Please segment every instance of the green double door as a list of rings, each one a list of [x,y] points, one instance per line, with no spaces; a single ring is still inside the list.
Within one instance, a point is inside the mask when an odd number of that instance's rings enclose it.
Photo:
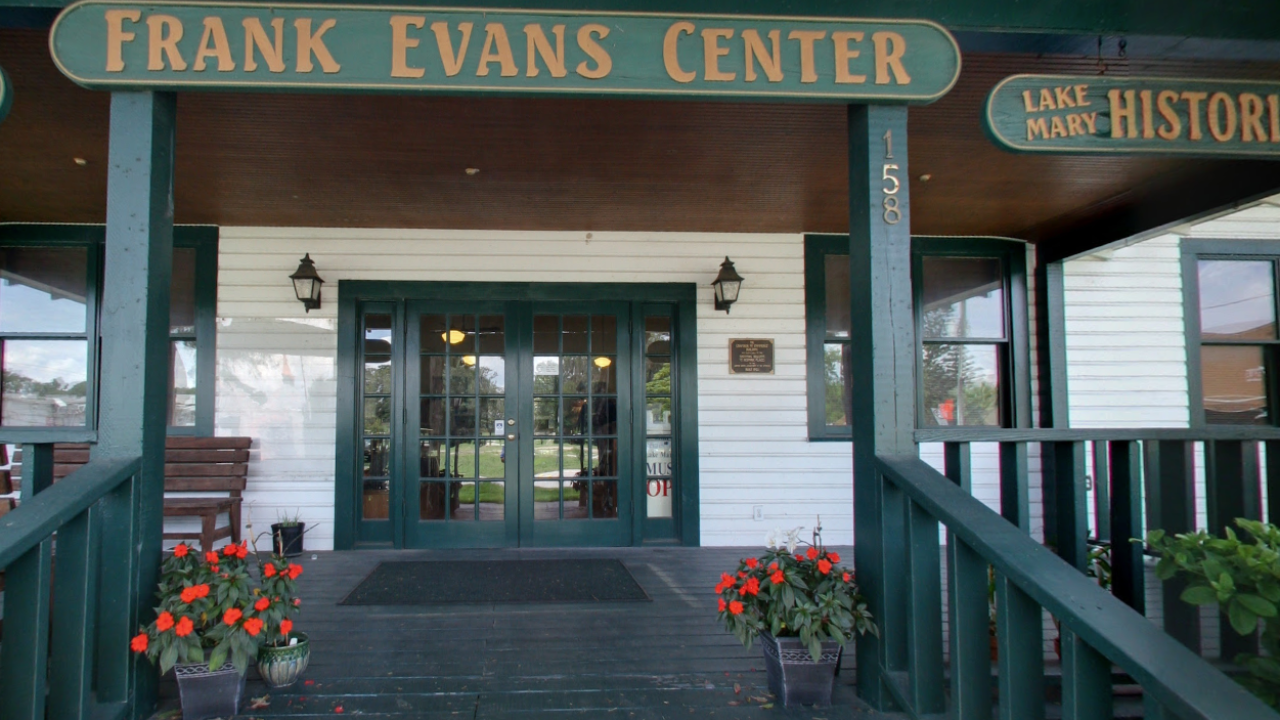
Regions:
[[[403,301],[383,306],[367,306],[364,315],[364,378],[362,434],[365,484],[363,522],[367,529],[402,547],[472,547],[584,545],[626,545],[632,542],[632,446],[630,430],[631,377],[627,303],[583,303]],[[386,476],[370,495],[370,471]]]

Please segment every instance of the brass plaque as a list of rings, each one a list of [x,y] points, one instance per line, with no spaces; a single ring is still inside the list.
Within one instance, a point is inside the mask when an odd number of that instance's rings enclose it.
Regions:
[[[730,357],[730,374],[774,374],[774,339],[730,339],[729,343]]]

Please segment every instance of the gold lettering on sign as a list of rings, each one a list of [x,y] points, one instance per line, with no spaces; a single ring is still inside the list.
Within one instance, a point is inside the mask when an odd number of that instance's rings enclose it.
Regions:
[[[333,58],[323,40],[324,33],[336,26],[336,19],[327,19],[323,21],[314,35],[311,34],[311,18],[300,18],[293,21],[297,35],[296,72],[301,73],[309,73],[313,70],[312,54],[319,63],[323,72],[327,74],[331,74],[340,72],[340,66]]]
[[[461,40],[458,51],[454,55],[451,37],[446,22],[440,21],[431,24],[431,29],[436,37],[439,51],[446,76],[455,76],[460,72],[469,43],[474,23],[467,22],[459,23],[458,28],[461,34]]]
[[[1069,136],[1081,135],[1085,134],[1083,119],[1082,115],[1078,114],[1068,114],[1066,118],[1068,129]]]
[[[1040,111],[1057,109],[1054,103],[1052,92],[1047,88],[1042,88],[1040,91],[1040,100],[1039,109]]]
[[[412,26],[420,29],[425,26],[425,16],[411,16],[397,15],[391,17],[389,22],[392,29],[392,41],[391,76],[402,78],[422,78],[425,74],[425,68],[409,67],[407,60],[407,50],[420,46],[420,39],[408,37],[408,27]]]
[[[1273,94],[1268,96],[1267,99],[1269,114],[1270,142],[1275,143],[1280,142],[1280,95]]]
[[[681,21],[671,25],[664,36],[663,49],[664,66],[669,77],[677,82],[684,83],[692,82],[696,77],[696,73],[691,71],[685,71],[679,66],[678,49],[678,41],[681,34],[693,35],[695,27],[692,23]]]
[[[258,67],[254,57],[255,48],[259,51],[270,72],[277,73],[284,72],[285,68],[283,57],[283,42],[284,18],[276,18],[271,20],[271,25],[274,30],[275,38],[274,45],[267,36],[263,26],[258,18],[247,18],[242,21],[245,32],[245,60],[243,65],[245,72],[253,72]]]
[[[577,41],[579,46],[596,64],[594,68],[589,67],[587,61],[580,62],[575,71],[581,76],[590,79],[599,79],[607,76],[612,68],[612,59],[605,50],[591,35],[596,35],[602,40],[609,35],[609,28],[603,25],[595,23],[591,23],[582,26],[577,33]]]
[[[1202,139],[1199,104],[1208,97],[1208,92],[1201,92],[1185,91],[1181,93],[1181,99],[1187,101],[1189,109],[1189,139],[1193,141],[1198,141]]]
[[[814,43],[826,37],[826,31],[811,31],[793,30],[788,34],[787,39],[800,41],[801,67],[801,83],[815,83],[817,79],[814,56]]]
[[[495,61],[499,62],[501,69],[500,76],[509,77],[518,75],[518,70],[515,64],[512,52],[505,28],[501,23],[487,23],[485,27],[486,36],[476,72],[476,76],[487,76],[489,72],[489,64]]]
[[[1085,97],[1087,93],[1088,85],[1080,84],[1073,87],[1077,107],[1088,107],[1092,104],[1086,100]]]
[[[856,50],[849,47],[849,41],[859,43],[863,41],[865,33],[855,31],[845,32],[832,32],[832,39],[834,46],[835,70],[835,83],[840,84],[860,84],[866,82],[866,75],[849,73],[849,61],[860,57],[860,50]]]
[[[1142,117],[1142,137],[1145,139],[1151,139],[1155,137],[1155,133],[1153,124],[1152,99],[1153,94],[1151,90],[1142,90],[1139,95],[1141,101]]]
[[[1163,90],[1157,94],[1156,99],[1157,110],[1166,122],[1156,132],[1158,136],[1167,141],[1174,140],[1180,136],[1182,129],[1182,122],[1172,104],[1178,100],[1178,93],[1170,90]]]
[[[124,31],[122,23],[126,20],[136,23],[141,19],[141,12],[137,10],[106,10],[104,16],[107,27],[106,60],[105,71],[110,72],[120,72],[124,70],[125,66],[122,55],[122,48],[124,43],[133,41],[136,33]]]
[[[146,21],[148,28],[148,71],[164,70],[165,64],[163,55],[167,57],[173,71],[183,71],[188,67],[178,51],[177,44],[183,36],[184,30],[180,20],[172,15],[155,14],[148,17]]]
[[[1228,141],[1234,135],[1237,123],[1237,117],[1234,100],[1227,93],[1217,92],[1210,97],[1207,108],[1208,122],[1211,135],[1219,142]],[[1222,126],[1222,115],[1221,110],[1225,110],[1225,130]]]
[[[1124,137],[1137,138],[1137,107],[1136,92],[1132,90],[1123,91],[1123,105],[1122,101],[1122,91],[1118,89],[1112,89],[1108,91],[1111,114],[1111,138],[1118,138]],[[1124,129],[1127,122],[1127,131]]]
[[[1239,97],[1241,123],[1242,127],[1242,142],[1265,142],[1267,138],[1261,119],[1264,111],[1263,101],[1261,97],[1252,93],[1241,93]]]
[[[757,79],[757,73],[755,67],[757,61],[770,82],[780,82],[784,79],[781,67],[780,38],[780,30],[772,30],[767,33],[772,46],[772,52],[767,51],[757,30],[751,29],[742,31],[742,37],[744,42],[745,64],[745,81],[752,82]]]
[[[206,70],[206,58],[215,58],[218,63],[217,71],[222,72],[234,71],[235,65],[231,51],[227,34],[221,18],[214,16],[210,16],[203,19],[204,28],[195,59],[192,66],[194,71],[200,72]]]
[[[536,77],[540,71],[536,64],[537,54],[541,56],[551,75],[556,78],[566,77],[564,41],[565,24],[553,25],[552,32],[556,39],[556,46],[554,50],[539,24],[530,23],[523,28],[527,38],[527,77]]]
[[[1055,87],[1054,90],[1056,103],[1058,108],[1072,108],[1076,107],[1076,103],[1069,93],[1071,87]]]
[[[907,85],[911,83],[911,77],[906,71],[902,63],[902,58],[907,48],[906,40],[898,33],[886,31],[873,33],[872,38],[875,51],[875,84],[882,85],[890,83],[889,75],[891,70],[894,84]]]
[[[1097,112],[1091,112],[1087,113],[1081,113],[1080,116],[1085,124],[1087,125],[1087,131],[1089,135],[1097,135],[1096,121],[1098,114]]]
[[[1049,130],[1047,122],[1044,117],[1027,119],[1027,141],[1033,140],[1038,136],[1043,139],[1048,139],[1049,135]]]
[[[704,81],[723,82],[733,81],[736,77],[736,73],[720,71],[718,63],[719,58],[728,55],[730,49],[723,47],[719,44],[720,39],[730,39],[734,33],[734,29],[721,29],[709,28],[701,31],[704,47]]]
[[[1024,103],[1024,108],[1027,113],[1036,112],[1037,109],[1033,102],[1031,90],[1025,90],[1021,93]]]

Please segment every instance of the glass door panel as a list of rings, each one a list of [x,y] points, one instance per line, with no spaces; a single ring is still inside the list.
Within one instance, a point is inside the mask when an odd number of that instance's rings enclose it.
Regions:
[[[392,370],[393,358],[393,310],[392,306],[370,305],[362,315],[362,326],[360,398],[357,421],[361,456],[358,512],[362,539],[373,541],[390,542],[394,536],[391,516],[393,473],[392,408],[394,393]]]

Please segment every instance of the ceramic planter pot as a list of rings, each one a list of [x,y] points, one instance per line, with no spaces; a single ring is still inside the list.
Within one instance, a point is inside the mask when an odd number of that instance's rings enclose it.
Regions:
[[[303,551],[303,539],[305,523],[301,522],[294,524],[271,524],[274,554],[288,557],[299,556]]]
[[[264,681],[272,688],[281,688],[293,685],[309,665],[310,648],[307,634],[298,632],[291,634],[290,638],[296,638],[298,642],[294,645],[281,647],[263,646],[259,648],[257,659],[258,672]]]
[[[234,665],[229,662],[211,672],[206,663],[176,664],[174,668],[180,695],[183,720],[202,720],[229,717],[237,714],[245,682],[244,676],[235,669]]]
[[[841,651],[840,645],[832,640],[821,643],[821,656],[819,662],[814,662],[808,648],[796,637],[775,638],[768,633],[762,633],[761,638],[770,692],[777,696],[785,706],[813,705],[830,706],[835,674]]]

